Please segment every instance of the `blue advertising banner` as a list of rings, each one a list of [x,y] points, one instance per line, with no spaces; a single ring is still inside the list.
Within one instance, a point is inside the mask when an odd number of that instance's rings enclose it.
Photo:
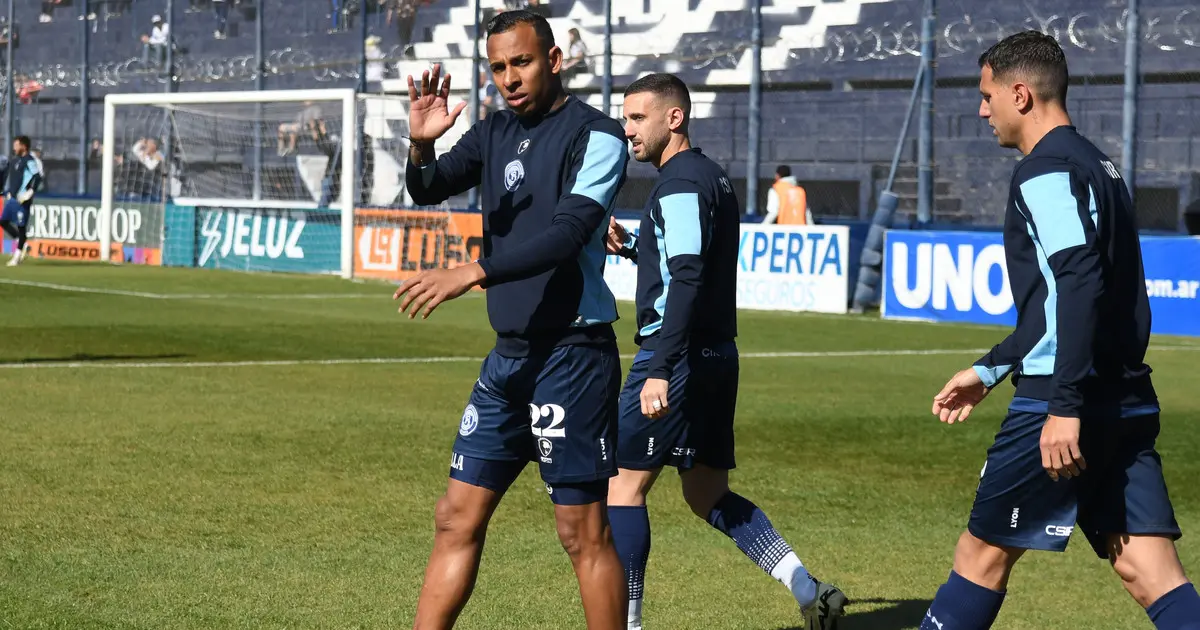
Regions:
[[[1002,237],[999,232],[930,232],[895,230],[886,234],[882,315],[888,318],[962,322],[1014,326],[1016,319],[1004,257]],[[1144,268],[1153,321],[1152,330],[1155,334],[1200,336],[1200,237],[1141,237]]]
[[[256,271],[315,273],[335,273],[341,270],[340,212],[324,210],[241,209],[168,205],[166,209],[163,264],[167,266],[189,266]]]
[[[1200,238],[1188,237],[1141,237],[1144,268],[1152,315],[1152,331],[1161,334],[1200,336],[1200,258]]]
[[[1016,318],[1005,261],[1001,234],[988,232],[946,232],[888,231],[885,238],[884,280],[882,310],[883,317],[994,324],[1014,326]]]

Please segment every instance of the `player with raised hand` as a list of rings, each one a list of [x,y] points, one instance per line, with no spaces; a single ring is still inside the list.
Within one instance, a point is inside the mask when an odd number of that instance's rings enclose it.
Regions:
[[[611,218],[607,250],[638,262],[636,300],[639,349],[622,391],[617,459],[620,473],[610,482],[609,513],[617,549],[625,568],[630,600],[627,629],[642,628],[642,595],[651,539],[646,499],[663,467],[672,465],[680,471],[684,498],[695,514],[728,537],[763,570],[786,586],[799,604],[809,629],[834,630],[847,602],[841,590],[813,579],[795,553],[755,504],[729,489],[729,471],[735,467],[733,426],[738,386],[739,362],[736,344],[736,286],[741,210],[727,173],[689,141],[690,94],[686,85],[672,74],[652,74],[631,83],[624,95],[625,134],[638,161],[653,163],[661,173],[649,197],[636,239]]]
[[[435,508],[436,534],[416,612],[415,629],[451,628],[469,598],[477,574],[488,523],[501,498],[529,461],[536,460],[553,502],[558,535],[575,569],[588,629],[616,630],[624,626],[626,595],[621,564],[615,552],[605,509],[609,478],[615,474],[616,405],[620,387],[620,363],[612,322],[617,319],[616,301],[603,280],[604,242],[612,204],[625,176],[627,153],[619,123],[565,92],[559,76],[563,55],[545,18],[529,11],[502,12],[487,24],[487,56],[494,79],[509,107],[472,125],[448,153],[434,158],[433,142],[450,128],[463,106],[448,110],[449,75],[442,81],[437,67],[422,76],[420,91],[410,77],[410,150],[406,176],[409,193],[419,205],[435,204],[480,185],[484,236],[483,258],[457,268],[425,271],[399,286],[400,311],[427,316],[443,301],[457,297],[476,284],[487,288],[488,317],[497,335],[495,349],[486,357],[461,420],[451,460],[448,487]]]
[[[939,589],[920,627],[924,630],[982,630],[990,627],[1001,608],[1013,566],[1027,549],[1063,552],[1077,523],[1099,557],[1108,559],[1126,588],[1160,630],[1200,630],[1200,597],[1185,575],[1173,543],[1180,535],[1155,446],[1160,427],[1159,404],[1144,360],[1150,335],[1150,316],[1136,218],[1128,189],[1111,160],[1074,129],[1065,105],[1069,74],[1064,53],[1053,37],[1031,30],[1005,38],[980,56],[981,117],[988,120],[1001,146],[1018,149],[1024,156],[1013,171],[1004,231],[1007,266],[1018,317],[1015,331],[971,367],[956,374],[934,398],[932,410],[944,423],[962,422],[1000,381],[1012,374],[1016,392],[985,462],[966,532],[959,538],[949,579]]]

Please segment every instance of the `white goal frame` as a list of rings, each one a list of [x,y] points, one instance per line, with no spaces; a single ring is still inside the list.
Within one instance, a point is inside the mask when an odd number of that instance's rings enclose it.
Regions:
[[[357,113],[357,93],[352,89],[320,89],[316,90],[286,90],[108,94],[105,98],[102,143],[103,161],[101,201],[98,218],[101,260],[110,260],[112,245],[111,226],[114,190],[114,152],[116,136],[116,113],[119,106],[151,105],[169,108],[173,105],[223,104],[244,103],[259,104],[313,101],[340,102],[342,107],[342,162],[340,196],[329,208],[341,210],[341,276],[348,279],[354,275],[354,223],[356,191]],[[242,199],[198,199],[170,198],[171,203],[187,205],[258,208],[316,209],[316,203],[265,201]]]

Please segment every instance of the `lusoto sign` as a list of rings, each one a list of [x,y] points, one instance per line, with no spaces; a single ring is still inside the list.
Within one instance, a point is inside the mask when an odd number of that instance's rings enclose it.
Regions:
[[[742,224],[739,239],[737,307],[749,309],[846,313],[848,305],[849,228],[844,226],[770,226]],[[608,256],[604,278],[618,299],[634,299],[636,288],[636,267],[631,261],[615,256]],[[619,221],[628,230],[635,233],[639,230],[637,221]]]

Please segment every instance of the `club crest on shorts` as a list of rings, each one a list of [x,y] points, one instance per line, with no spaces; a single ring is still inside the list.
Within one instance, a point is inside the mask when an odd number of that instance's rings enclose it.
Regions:
[[[541,461],[544,463],[552,463],[552,459],[550,457],[552,450],[552,444],[550,440],[544,437],[538,439],[537,444],[538,449],[541,456]]]
[[[504,173],[504,179],[505,187],[509,192],[513,192],[517,190],[523,182],[525,175],[525,171],[521,160],[513,160],[506,165]]]
[[[460,423],[459,434],[465,437],[474,432],[478,425],[478,413],[473,404],[468,404],[464,412]]]

